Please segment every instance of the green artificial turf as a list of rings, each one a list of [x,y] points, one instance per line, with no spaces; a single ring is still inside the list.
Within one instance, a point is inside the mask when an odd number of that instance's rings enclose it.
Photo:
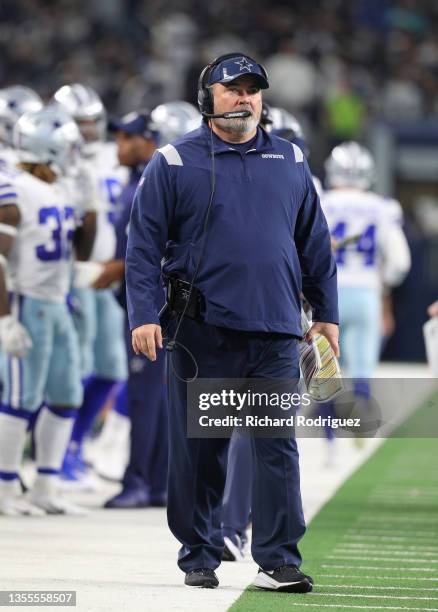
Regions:
[[[320,511],[311,522],[300,547],[304,559],[303,570],[314,578],[315,586],[312,593],[304,595],[268,592],[250,586],[229,610],[233,612],[272,612],[300,610],[306,612],[370,610],[438,610],[438,440],[434,438],[393,438],[387,440],[365,464],[347,480],[334,496]],[[410,419],[428,419],[431,408],[436,402],[428,401]]]

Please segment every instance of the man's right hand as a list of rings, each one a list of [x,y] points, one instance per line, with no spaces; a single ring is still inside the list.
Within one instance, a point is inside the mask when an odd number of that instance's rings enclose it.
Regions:
[[[134,351],[137,355],[141,353],[145,355],[150,361],[156,361],[156,348],[163,348],[161,327],[156,324],[146,324],[132,330],[132,346]]]

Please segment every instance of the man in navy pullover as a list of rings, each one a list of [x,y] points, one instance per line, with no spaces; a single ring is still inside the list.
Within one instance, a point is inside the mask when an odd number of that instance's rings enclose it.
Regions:
[[[219,584],[213,569],[219,566],[224,545],[221,529],[221,505],[226,472],[228,439],[198,439],[186,437],[187,379],[193,376],[194,364],[188,349],[197,362],[199,378],[299,378],[297,339],[301,337],[300,296],[301,290],[313,307],[314,324],[310,334],[323,333],[338,354],[336,268],[331,253],[329,233],[306,161],[299,147],[267,133],[258,126],[262,102],[261,89],[269,87],[265,70],[251,58],[238,53],[220,57],[204,69],[199,84],[200,108],[205,120],[200,128],[157,151],[140,180],[131,216],[126,263],[128,309],[134,351],[155,361],[162,346],[162,333],[154,299],[161,274],[193,283],[202,302],[197,316],[183,317],[172,353],[173,368],[169,368],[169,442],[168,521],[173,534],[182,543],[177,564],[186,573],[185,584],[212,588]],[[252,555],[261,568],[254,584],[262,588],[295,592],[310,592],[313,580],[300,571],[301,557],[297,545],[305,530],[300,495],[298,453],[294,438],[253,438],[254,475],[252,497]],[[178,319],[171,324],[169,338],[174,335]]]

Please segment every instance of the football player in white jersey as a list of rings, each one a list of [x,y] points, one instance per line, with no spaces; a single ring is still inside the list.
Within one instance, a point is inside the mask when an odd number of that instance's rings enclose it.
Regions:
[[[0,513],[10,515],[47,513],[52,514],[81,513],[79,509],[63,498],[58,492],[58,476],[69,440],[75,416],[82,400],[78,339],[66,302],[70,282],[73,246],[76,224],[71,194],[59,177],[74,164],[74,156],[81,138],[75,123],[66,113],[48,108],[24,114],[14,127],[14,139],[22,171],[2,171],[0,188],[0,251],[3,262],[8,267],[10,298],[7,293],[3,267],[0,271],[0,340],[2,348],[8,357],[5,367],[5,386],[0,409]],[[25,497],[21,492],[18,474],[30,417],[44,403],[34,429],[36,452],[37,478]]]
[[[12,140],[13,128],[20,117],[26,112],[38,111],[42,109],[43,103],[39,95],[30,88],[21,85],[17,85],[0,89],[0,169],[5,166],[15,166],[17,159],[16,152]]]
[[[341,359],[347,376],[353,379],[356,395],[369,398],[369,380],[373,375],[378,362],[381,342],[382,297],[386,291],[400,284],[410,269],[410,252],[402,227],[402,212],[400,204],[395,200],[383,197],[370,190],[375,178],[374,162],[370,153],[356,142],[346,142],[334,148],[325,165],[328,184],[330,189],[323,194],[322,205],[333,237],[338,244],[350,237],[356,237],[348,245],[339,247],[335,253],[338,271],[339,305],[341,333]]]
[[[82,373],[84,381],[84,401],[75,424],[70,445],[64,464],[63,475],[66,480],[90,482],[86,475],[86,467],[81,457],[82,442],[109,396],[119,382],[127,379],[126,353],[123,338],[123,313],[111,289],[77,288],[75,293],[80,302],[82,314],[81,323],[78,328],[82,354]],[[104,142],[106,131],[106,113],[100,97],[92,88],[79,84],[62,86],[53,96],[53,101],[66,110],[75,120],[85,141],[83,162],[92,177],[99,204],[98,210],[96,238],[90,260],[96,262],[105,262],[114,259],[116,240],[114,226],[117,199],[127,178],[127,171],[118,164],[116,144]]]
[[[285,139],[300,147],[306,157],[309,157],[309,148],[301,125],[295,116],[284,109],[276,107],[268,107],[266,104],[266,129],[275,135]],[[318,196],[321,197],[322,191],[322,186],[318,177],[312,175],[313,180]]]
[[[13,127],[20,117],[26,112],[40,110],[43,105],[42,101],[38,94],[31,89],[20,85],[6,87],[0,90],[0,171],[9,167],[15,167],[17,160],[16,152],[13,146],[12,137]],[[0,373],[2,370],[2,361],[4,357],[0,351]],[[0,374],[0,390],[3,383]]]
[[[160,133],[160,146],[163,146],[180,137],[188,132],[200,127],[203,118],[196,107],[185,101],[177,100],[161,104],[154,108],[151,113],[151,118]]]

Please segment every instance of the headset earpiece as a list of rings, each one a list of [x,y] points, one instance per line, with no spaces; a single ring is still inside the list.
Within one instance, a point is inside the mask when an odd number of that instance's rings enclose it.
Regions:
[[[216,64],[213,62],[207,65],[202,71],[199,78],[198,85],[198,106],[201,114],[205,113],[210,114],[214,112],[213,109],[214,104],[211,90],[207,87],[205,85],[207,73],[209,74],[211,69]]]

